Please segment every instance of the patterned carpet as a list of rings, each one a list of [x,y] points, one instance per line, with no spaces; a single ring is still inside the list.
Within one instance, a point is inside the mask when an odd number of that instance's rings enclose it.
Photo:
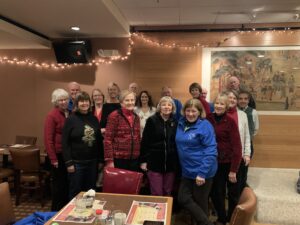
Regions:
[[[12,202],[14,209],[15,216],[17,221],[24,218],[37,211],[43,212],[50,211],[51,207],[51,200],[48,198],[44,199],[44,205],[42,208],[40,201],[38,197],[34,195],[32,196],[31,196],[28,194],[22,194],[20,201],[20,204],[17,206],[15,206],[15,196],[13,192],[12,194]]]

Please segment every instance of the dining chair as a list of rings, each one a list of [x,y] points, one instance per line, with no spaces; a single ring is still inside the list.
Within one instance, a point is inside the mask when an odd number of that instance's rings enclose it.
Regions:
[[[48,174],[43,171],[40,166],[40,149],[36,148],[32,148],[30,149],[10,149],[13,165],[15,178],[16,196],[16,205],[19,205],[22,192],[26,189],[33,190],[38,190],[42,207],[44,204],[43,199],[44,195],[45,183]]]
[[[13,177],[14,175],[14,171],[12,169],[6,168],[0,168],[0,182],[8,181],[10,177]]]
[[[109,167],[104,167],[103,172],[103,192],[111,193],[128,194],[139,194],[141,186],[143,175],[142,173],[127,170]]]
[[[235,208],[233,213],[231,217],[230,224],[228,225],[251,225],[253,221],[253,218],[255,214],[257,206],[257,199],[255,194],[251,188],[249,187],[245,187],[240,197],[238,204]]]
[[[37,137],[29,136],[23,136],[17,135],[16,137],[15,144],[22,144],[35,145],[37,141]]]
[[[0,200],[1,198],[0,205],[0,225],[4,225],[13,224],[13,223],[15,220],[15,218],[12,204],[11,197],[9,189],[9,184],[6,182],[2,182],[4,183],[0,183]]]

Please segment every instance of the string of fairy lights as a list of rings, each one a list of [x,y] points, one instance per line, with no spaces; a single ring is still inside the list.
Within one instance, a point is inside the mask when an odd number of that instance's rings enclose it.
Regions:
[[[239,35],[243,35],[253,33],[256,35],[264,35],[269,32],[278,34],[291,35],[300,34],[299,30],[291,30],[290,28],[286,28],[282,30],[269,30],[265,31],[255,30],[255,28],[250,29],[252,30],[242,31],[228,32],[227,31],[228,35],[220,35],[223,37],[221,40],[214,42],[208,42],[204,43],[199,42],[193,43],[188,45],[184,43],[178,42],[168,43],[170,42],[162,42],[154,40],[142,33],[137,32],[131,33],[128,39],[128,47],[125,55],[108,57],[99,57],[92,59],[89,63],[85,64],[78,63],[70,64],[64,64],[44,62],[39,62],[35,60],[29,59],[19,59],[15,57],[0,56],[0,65],[6,65],[4,64],[32,67],[32,68],[41,69],[63,70],[81,66],[98,66],[102,64],[106,64],[109,65],[117,61],[126,61],[131,55],[133,47],[135,43],[134,40],[140,40],[148,44],[159,48],[172,49],[178,49],[190,51],[207,47],[219,47],[230,39]]]

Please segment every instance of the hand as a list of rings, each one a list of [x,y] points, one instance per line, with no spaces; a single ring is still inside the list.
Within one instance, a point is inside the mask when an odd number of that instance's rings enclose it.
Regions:
[[[52,162],[52,165],[54,168],[58,168],[58,162],[54,162],[53,164]]]
[[[103,169],[104,165],[103,163],[99,163],[98,166],[98,171],[101,171]]]
[[[245,166],[248,166],[250,162],[251,158],[250,160],[250,156],[244,156],[243,159],[245,163]]]
[[[237,181],[236,177],[236,173],[234,172],[230,172],[228,176],[229,177],[229,181],[232,183],[236,183]]]
[[[67,169],[68,173],[74,173],[75,172],[75,168],[74,165],[70,165],[72,166],[68,166]]]
[[[146,172],[147,170],[147,163],[141,163],[140,166],[141,169]]]
[[[105,165],[107,167],[115,168],[114,167],[114,162],[112,161],[107,161]]]
[[[197,186],[201,186],[201,185],[205,184],[205,179],[199,176],[197,176],[196,179],[196,184]]]
[[[106,130],[105,128],[101,128],[100,130],[102,135],[103,134],[104,134]]]

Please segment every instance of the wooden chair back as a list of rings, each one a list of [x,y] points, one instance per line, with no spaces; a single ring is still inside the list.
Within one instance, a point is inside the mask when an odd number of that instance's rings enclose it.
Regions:
[[[27,136],[23,136],[17,135],[16,137],[15,144],[25,144],[32,145],[36,145],[37,139],[37,137]]]

